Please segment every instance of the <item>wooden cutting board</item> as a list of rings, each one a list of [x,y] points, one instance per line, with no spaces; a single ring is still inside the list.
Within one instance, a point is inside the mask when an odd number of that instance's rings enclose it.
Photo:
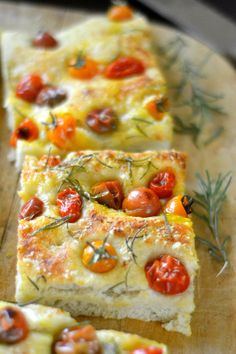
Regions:
[[[130,320],[107,320],[100,318],[91,318],[91,322],[98,328],[111,328],[139,334],[152,339],[162,341],[168,345],[172,354],[225,354],[236,353],[236,346],[235,342],[236,326],[235,316],[236,310],[236,278],[235,274],[236,258],[236,186],[235,175],[221,220],[223,234],[233,236],[230,245],[230,252],[231,267],[222,276],[215,278],[220,265],[208,255],[207,250],[201,246],[197,245],[201,268],[198,278],[196,290],[196,309],[192,321],[192,336],[188,338],[180,334],[167,332],[161,328],[159,323]],[[212,125],[223,124],[225,129],[224,134],[212,144],[202,148],[196,148],[189,137],[175,135],[174,147],[188,152],[189,156],[187,180],[188,190],[196,189],[195,173],[208,169],[212,175],[230,170],[235,172],[236,160],[236,82],[235,71],[218,55],[212,54],[204,69],[204,76],[207,71],[207,78],[202,81],[202,87],[214,93],[223,93],[224,97],[221,102],[228,116],[218,117],[213,116]],[[16,258],[17,214],[19,207],[19,201],[17,194],[19,175],[15,170],[14,165],[8,161],[9,150],[8,146],[9,134],[6,124],[6,116],[4,110],[0,106],[0,238],[2,246],[0,252],[0,298],[6,300],[14,300],[14,282]],[[1,30],[22,30],[34,33],[38,30],[43,28],[53,31],[65,28],[83,20],[88,14],[69,10],[10,3],[0,1],[0,24]],[[185,37],[188,46],[182,55],[192,62],[199,63],[210,52],[207,48],[193,40]],[[162,26],[154,25],[156,43],[164,45],[176,36],[176,32]],[[167,70],[166,75],[170,86],[174,75],[179,76],[178,67],[175,74]],[[204,235],[205,230],[196,222],[196,229],[199,234]]]

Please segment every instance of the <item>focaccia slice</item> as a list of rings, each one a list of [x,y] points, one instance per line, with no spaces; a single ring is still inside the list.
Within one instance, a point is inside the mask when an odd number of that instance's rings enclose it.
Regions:
[[[154,354],[168,354],[167,347],[163,344],[131,334],[110,330],[100,330],[96,331],[90,324],[80,324],[66,312],[59,309],[35,304],[19,306],[15,304],[1,301],[0,304],[0,354],[56,354],[68,352],[73,353],[76,347],[78,353],[99,354],[128,354],[137,353],[134,351],[143,348],[155,348]],[[77,334],[77,338],[73,341],[72,339],[66,341],[64,336],[64,341],[61,341],[61,333],[67,332]],[[13,335],[13,327],[19,329]],[[79,352],[79,343],[82,349]],[[8,329],[5,323],[9,323]]]
[[[190,322],[191,314],[194,309],[194,281],[198,264],[194,243],[194,234],[190,218],[166,206],[171,203],[165,198],[177,198],[184,193],[185,166],[186,154],[174,151],[160,152],[127,153],[110,150],[106,151],[83,151],[71,153],[61,162],[58,157],[46,156],[40,159],[33,157],[26,157],[21,178],[21,189],[19,194],[24,205],[21,210],[18,234],[18,250],[16,295],[17,301],[24,302],[40,297],[42,303],[59,306],[70,311],[75,316],[80,314],[119,318],[129,317],[148,321],[153,320],[163,321],[166,329],[190,334]],[[160,289],[149,268],[154,261],[165,263],[178,274],[173,285],[169,282]]]
[[[54,154],[64,155],[69,151],[85,149],[102,149],[107,148],[131,151],[139,151],[150,149],[168,148],[172,139],[172,120],[168,111],[168,100],[166,96],[166,84],[158,65],[153,43],[152,27],[141,14],[133,14],[131,19],[124,21],[114,21],[105,16],[97,16],[55,35],[58,46],[46,49],[32,46],[33,33],[5,32],[2,36],[2,54],[5,95],[4,104],[8,112],[8,122],[12,132],[11,145],[16,148],[16,157],[18,166],[20,166],[26,154],[38,156],[48,153],[49,146]],[[76,77],[74,70],[84,70],[82,77]],[[30,83],[24,81],[27,76],[31,77]],[[49,93],[44,91],[48,86],[52,89]],[[95,63],[94,75],[91,60]],[[72,65],[74,57],[78,61]],[[55,98],[55,87],[58,91]],[[29,91],[32,83],[33,89]],[[123,74],[120,78],[120,70]]]

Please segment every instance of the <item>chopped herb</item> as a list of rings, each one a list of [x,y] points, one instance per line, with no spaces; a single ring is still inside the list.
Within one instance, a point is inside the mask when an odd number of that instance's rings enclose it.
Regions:
[[[37,282],[34,282],[28,275],[27,278],[29,281],[34,287],[38,292],[40,289],[36,283]]]
[[[63,225],[64,224],[68,223],[69,219],[74,215],[69,215],[64,217],[56,219],[54,219],[56,220],[48,224],[41,227],[40,228],[33,231],[30,236],[34,236],[39,233],[43,231],[50,230],[57,228]]]
[[[49,112],[50,118],[51,118],[51,122],[47,123],[49,122],[41,122],[41,124],[42,124],[49,128],[50,129],[55,129],[57,126],[57,117],[51,112]]]
[[[199,183],[200,192],[195,192],[194,200],[197,207],[193,212],[199,218],[206,224],[210,232],[212,240],[209,240],[201,237],[197,237],[198,241],[204,245],[207,246],[209,254],[223,264],[222,268],[220,270],[217,275],[218,277],[229,265],[229,261],[226,247],[230,239],[229,235],[222,239],[219,228],[219,219],[221,210],[226,199],[228,189],[232,180],[232,174],[229,172],[224,175],[219,174],[215,180],[211,177],[208,171],[206,171],[206,176],[204,177],[197,173],[198,184]]]
[[[102,260],[107,259],[112,259],[117,260],[117,256],[114,256],[109,253],[106,249],[106,245],[108,237],[109,236],[106,236],[103,241],[102,246],[97,248],[92,243],[87,241],[87,244],[93,249],[94,253],[89,262],[89,264],[94,264]]]
[[[84,66],[85,66],[86,62],[84,55],[81,53],[79,53],[74,64],[73,64],[69,66],[73,67],[77,69],[79,69]]]

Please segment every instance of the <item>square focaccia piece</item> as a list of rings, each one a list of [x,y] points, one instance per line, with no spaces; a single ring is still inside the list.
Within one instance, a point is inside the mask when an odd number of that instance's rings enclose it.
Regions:
[[[77,353],[100,354],[138,354],[142,348],[142,354],[147,354],[151,352],[153,354],[168,354],[166,346],[155,341],[146,339],[136,335],[110,330],[96,330],[91,324],[80,324],[66,312],[59,309],[35,304],[19,306],[15,304],[6,302],[0,301],[0,354],[48,354]],[[9,322],[9,326],[5,325]]]
[[[133,12],[130,18],[123,21],[118,21],[109,16],[94,17],[72,28],[55,34],[55,38],[48,33],[42,33],[34,38],[34,33],[7,32],[2,34],[2,50],[3,72],[5,84],[5,106],[8,112],[8,120],[12,133],[10,144],[16,151],[17,164],[20,166],[25,155],[40,156],[48,151],[50,145],[54,154],[64,155],[70,151],[86,149],[120,149],[128,151],[141,151],[145,149],[167,149],[172,139],[172,120],[168,111],[168,100],[166,96],[166,84],[158,65],[158,59],[154,51],[153,39],[151,27],[144,17]]]
[[[174,151],[162,152],[127,153],[108,150],[106,151],[84,151],[71,153],[62,161],[56,156],[45,156],[40,159],[33,157],[26,157],[21,178],[21,189],[19,194],[23,203],[19,216],[18,244],[17,283],[16,299],[20,302],[30,301],[39,297],[42,303],[59,306],[70,311],[74,315],[92,315],[110,318],[134,318],[147,321],[163,321],[166,329],[179,331],[190,335],[190,319],[194,306],[193,296],[195,275],[198,265],[194,242],[194,234],[191,220],[188,216],[191,200],[184,193],[185,165],[186,154]]]

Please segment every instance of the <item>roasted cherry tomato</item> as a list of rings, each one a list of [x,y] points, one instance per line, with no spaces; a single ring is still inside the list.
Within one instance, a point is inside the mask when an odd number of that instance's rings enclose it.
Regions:
[[[117,262],[117,254],[113,246],[107,242],[105,242],[101,240],[95,240],[97,241],[93,241],[86,246],[83,251],[82,256],[82,261],[86,268],[87,268],[91,271],[97,273],[103,273],[107,272],[111,270],[116,266]]]
[[[20,140],[25,140],[30,142],[36,140],[38,137],[39,133],[37,125],[31,120],[29,119],[24,119],[20,124],[15,130],[12,134],[10,140],[10,144],[12,147],[16,147],[17,142],[18,138]]]
[[[83,204],[82,199],[80,195],[79,195],[77,191],[71,188],[67,188],[61,192],[57,195],[57,206],[58,206],[61,217],[63,217],[71,215],[71,217],[69,220],[70,223],[73,223],[77,221],[81,216],[82,202]]]
[[[108,79],[121,79],[129,77],[135,75],[141,74],[144,72],[145,68],[144,64],[139,59],[131,57],[120,57],[107,66],[104,73],[105,75]]]
[[[151,289],[166,295],[173,295],[181,293],[185,291],[188,287],[190,283],[190,278],[187,271],[185,267],[178,259],[173,257],[169,255],[163,255],[155,260],[147,263],[145,267],[145,271],[147,280]]]
[[[176,182],[176,178],[174,173],[171,169],[167,168],[167,169],[159,171],[154,178],[150,181],[149,186],[150,189],[154,191],[159,198],[168,198],[172,196],[174,187],[175,187]]]
[[[61,163],[61,159],[60,156],[56,155],[58,156],[50,155],[43,155],[40,159],[38,163],[40,163],[38,164],[44,167],[46,166],[53,167],[59,165]]]
[[[31,103],[35,102],[37,96],[43,87],[44,85],[42,78],[39,75],[33,74],[23,77],[22,79],[18,84],[16,88],[16,96],[21,99]]]
[[[43,213],[44,205],[43,201],[42,201],[37,197],[32,197],[31,199],[24,204],[21,208],[19,215],[19,219],[22,219],[31,220],[38,216],[39,216]]]
[[[85,327],[76,326],[69,328],[64,329],[57,340],[54,344],[53,349],[53,353],[58,354],[102,354],[102,349],[96,335],[96,330],[90,325],[83,326]]]
[[[169,107],[169,101],[166,97],[162,97],[162,96],[160,97],[148,102],[146,106],[147,109],[151,116],[158,120],[161,120],[166,112],[168,111]]]
[[[140,187],[131,191],[128,195],[124,200],[122,205],[122,209],[129,215],[131,216],[144,217],[149,217],[158,215],[160,213],[161,207],[160,201],[156,194],[150,189],[145,187]]]
[[[186,195],[182,196],[183,195],[178,195],[169,200],[166,204],[164,208],[164,210],[166,213],[173,214],[185,217],[188,217],[188,214],[190,214],[192,210],[191,211],[191,207],[193,203],[193,199],[190,197]]]
[[[130,354],[163,354],[163,350],[161,348],[157,348],[152,346],[148,347],[147,347],[133,350]]]
[[[87,116],[86,120],[88,125],[90,129],[99,134],[110,132],[116,128],[117,124],[117,119],[115,115],[115,114],[111,108],[105,108],[103,109],[96,109],[90,112]]]
[[[28,336],[29,330],[27,322],[24,315],[23,314],[19,309],[13,307],[7,306],[7,307],[0,309],[0,343],[3,344],[14,344],[19,342],[23,340]]]
[[[37,96],[35,103],[41,106],[45,105],[50,107],[54,107],[57,105],[58,105],[64,101],[67,97],[67,95],[64,89],[60,88],[50,85],[45,85],[41,90]]]
[[[77,58],[74,58],[70,61],[69,66],[69,72],[71,76],[78,79],[83,80],[91,79],[98,74],[98,68],[97,64],[93,59],[86,57],[82,57],[78,56]]]
[[[92,192],[93,196],[97,196],[96,199],[100,204],[106,205],[106,206],[117,210],[121,208],[123,199],[124,197],[122,187],[119,181],[115,180],[113,181],[108,181],[97,184],[92,187]]]
[[[43,48],[47,49],[48,48],[53,48],[57,47],[58,43],[56,39],[48,32],[44,32],[40,31],[32,41],[32,45],[35,47]]]
[[[67,145],[70,145],[70,141],[73,137],[75,133],[76,127],[76,121],[74,117],[70,116],[67,116],[63,117],[56,117],[56,122],[52,126],[51,128],[49,125],[48,137],[51,142],[58,147],[62,149],[67,149]]]
[[[130,6],[126,5],[113,5],[108,12],[108,16],[110,20],[115,21],[122,21],[129,20],[133,18],[133,11]]]

